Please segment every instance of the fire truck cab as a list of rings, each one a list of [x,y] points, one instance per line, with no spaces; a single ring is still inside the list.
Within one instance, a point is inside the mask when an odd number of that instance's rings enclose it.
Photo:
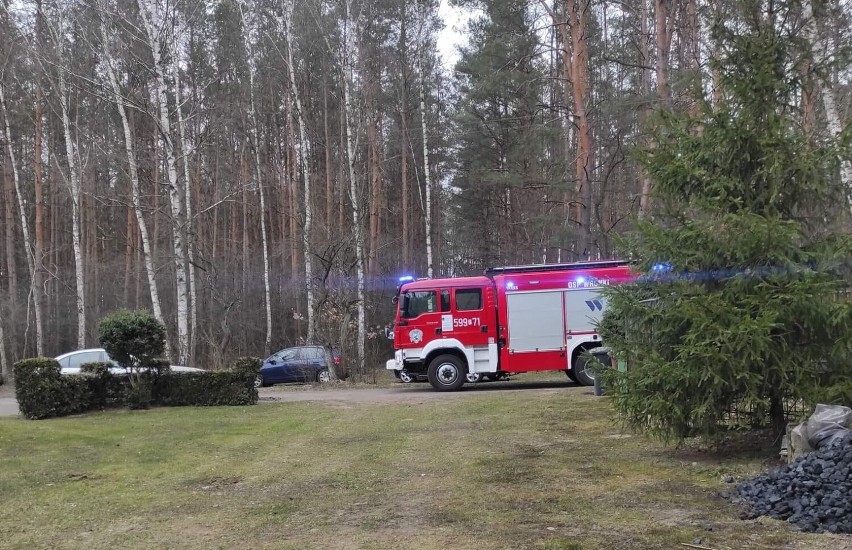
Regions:
[[[627,262],[618,260],[489,268],[483,276],[437,279],[410,280],[402,282],[397,293],[397,309],[393,334],[395,355],[385,366],[403,379],[426,375],[432,386],[439,391],[459,390],[466,382],[477,382],[484,376],[494,379],[510,373],[560,370],[581,384],[590,385],[594,382],[593,374],[586,371],[584,351],[602,345],[595,327],[607,305],[599,293],[601,287],[630,281],[635,277]]]

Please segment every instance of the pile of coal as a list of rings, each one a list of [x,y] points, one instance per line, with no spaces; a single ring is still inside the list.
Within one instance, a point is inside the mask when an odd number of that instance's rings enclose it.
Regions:
[[[810,453],[785,466],[741,483],[736,489],[736,495],[726,495],[732,498],[732,502],[743,505],[742,519],[752,519],[762,515],[788,521],[798,526],[801,530],[809,532],[852,533],[852,432],[848,432],[842,439],[836,439],[831,446]]]

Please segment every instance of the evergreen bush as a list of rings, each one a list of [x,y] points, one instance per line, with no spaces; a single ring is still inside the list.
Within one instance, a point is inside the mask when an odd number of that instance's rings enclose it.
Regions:
[[[119,310],[103,318],[99,325],[100,342],[111,358],[123,367],[131,371],[142,369],[158,368],[163,365],[157,361],[163,356],[165,350],[166,328],[150,312],[143,310],[130,311],[126,310]]]
[[[628,363],[628,372],[609,371],[604,374],[616,408],[629,425],[671,441],[695,435],[718,436],[732,426],[770,425],[781,434],[787,419],[784,411],[821,400],[840,399],[852,380],[852,303],[843,290],[848,286],[852,241],[832,216],[843,214],[831,205],[843,204],[842,190],[832,183],[838,157],[850,158],[849,144],[815,137],[804,129],[795,103],[803,89],[801,70],[810,55],[777,16],[769,17],[744,10],[713,26],[716,50],[724,54],[715,62],[724,94],[721,103],[712,107],[699,100],[697,112],[678,112],[676,107],[661,114],[654,132],[656,146],[642,152],[641,161],[654,182],[656,211],[620,244],[628,257],[641,259],[637,268],[646,275],[634,284],[604,289],[609,309],[599,329],[606,344]]]

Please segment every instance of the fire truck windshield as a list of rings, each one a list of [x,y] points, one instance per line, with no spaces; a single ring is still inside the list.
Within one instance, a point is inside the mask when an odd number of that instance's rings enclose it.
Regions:
[[[436,291],[413,291],[403,293],[402,304],[400,310],[400,314],[402,318],[414,318],[426,313],[432,313],[437,311]]]

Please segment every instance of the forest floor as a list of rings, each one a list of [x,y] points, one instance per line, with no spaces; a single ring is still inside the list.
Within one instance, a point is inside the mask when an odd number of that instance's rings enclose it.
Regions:
[[[737,509],[716,495],[734,486],[722,482],[723,475],[742,480],[778,462],[769,454],[717,454],[692,447],[673,449],[624,430],[615,422],[609,401],[551,374],[478,385],[457,393],[436,393],[427,384],[317,388],[284,386],[264,389],[260,407],[160,408],[147,411],[118,410],[50,420],[0,419],[0,493],[3,497],[0,548],[160,548],[409,549],[586,549],[852,549],[852,536],[801,534],[787,523],[766,519],[740,521]]]

